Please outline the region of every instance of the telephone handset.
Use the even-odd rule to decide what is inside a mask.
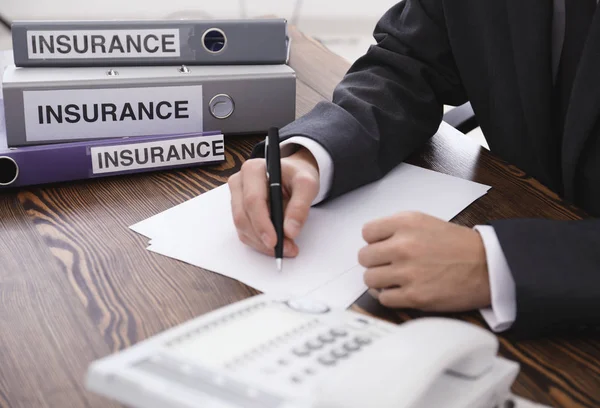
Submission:
[[[423,318],[397,325],[348,310],[337,310],[305,298],[289,299],[266,295],[259,295],[211,312],[172,328],[122,351],[93,362],[88,369],[86,386],[92,391],[133,407],[144,408],[362,408],[367,407],[388,408],[491,408],[504,401],[519,370],[518,364],[496,356],[498,344],[495,336],[481,328],[461,321],[441,318]]]
[[[482,328],[466,323],[443,318],[423,318],[404,323],[392,334],[381,340],[378,346],[356,357],[352,363],[352,367],[330,376],[316,387],[317,408],[341,408],[366,407],[377,401],[376,408],[421,407],[457,407],[476,406],[466,397],[469,392],[465,387],[478,386],[477,380],[491,374],[497,361],[498,342],[492,334]],[[445,394],[440,405],[433,402],[440,398],[430,396],[436,393],[436,385],[445,377],[449,378],[455,377],[455,384],[462,383],[456,394],[463,393],[463,398],[457,398],[455,402],[447,399],[451,395]],[[498,390],[506,394],[518,371],[518,365],[506,361],[507,375]],[[484,400],[479,401],[481,407],[487,406]]]

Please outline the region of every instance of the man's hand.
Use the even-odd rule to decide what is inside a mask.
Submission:
[[[231,200],[232,212],[239,239],[244,243],[265,254],[272,255],[277,241],[276,233],[270,218],[266,171],[266,163],[264,159],[251,159],[244,163],[240,171],[229,178],[228,183],[231,193]],[[319,177],[318,166],[315,159],[309,151],[303,147],[294,154],[286,158],[281,158],[282,185],[284,200],[284,257],[296,257],[299,250],[294,240],[299,234],[308,216],[310,207],[319,190]]]
[[[367,269],[364,276],[364,281],[369,288],[384,289],[379,295],[378,300],[385,306],[396,308],[409,308],[439,312],[454,312],[465,311],[488,307],[491,302],[489,279],[484,245],[477,231],[450,223],[421,213],[402,213],[368,223],[363,227],[363,237],[369,245],[359,251],[359,263]]]

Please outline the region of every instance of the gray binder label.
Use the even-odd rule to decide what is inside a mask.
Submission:
[[[163,57],[168,58],[180,56],[180,38],[178,29],[142,29],[138,30],[72,30],[50,31],[27,31],[27,43],[28,55],[30,59],[63,59],[84,58],[147,57],[158,58]]]
[[[99,146],[90,148],[90,152],[93,174],[119,173],[143,169],[171,167],[186,164],[221,161],[225,159],[224,137],[221,133],[217,135],[203,136],[129,144],[125,145]]]
[[[203,132],[203,108],[202,85],[182,86],[137,88],[123,88],[27,91],[23,92],[26,141],[59,141],[69,139],[91,139],[117,137],[159,135],[178,133]]]

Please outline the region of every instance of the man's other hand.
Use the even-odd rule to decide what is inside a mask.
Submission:
[[[231,193],[231,204],[234,223],[240,240],[244,243],[265,254],[272,255],[277,241],[276,233],[270,218],[266,171],[266,163],[264,159],[251,159],[244,163],[240,171],[229,178],[228,183]],[[310,207],[319,190],[319,177],[318,166],[312,154],[306,149],[302,147],[291,156],[281,159],[282,185],[284,204],[284,257],[296,257],[299,250],[295,241],[308,217]]]
[[[488,307],[491,302],[490,286],[484,245],[477,231],[441,220],[424,214],[407,212],[376,220],[365,225],[363,229],[363,237],[368,245],[359,251],[359,263],[367,269],[364,276],[364,281],[369,288],[380,290],[378,301],[385,306],[395,308],[412,308],[426,311],[445,312],[454,312],[465,311]]]

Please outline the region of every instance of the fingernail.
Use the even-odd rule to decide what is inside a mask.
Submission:
[[[299,232],[300,228],[300,223],[297,221],[293,219],[286,219],[284,225],[284,229],[288,231],[288,233],[294,236]]]
[[[269,237],[267,233],[263,233],[261,236],[262,242],[263,242],[265,246],[269,247],[270,246]]]

